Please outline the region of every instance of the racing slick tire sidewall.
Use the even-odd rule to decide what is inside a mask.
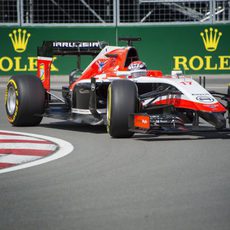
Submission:
[[[129,131],[129,115],[134,113],[136,112],[137,104],[137,88],[136,84],[131,81],[127,80],[115,80],[110,84],[108,88],[107,105],[107,130],[111,137],[118,138],[125,138],[132,137],[134,133]]]
[[[40,123],[42,119],[42,115],[44,111],[45,99],[45,91],[42,84],[41,80],[37,77],[33,75],[19,75],[17,76],[12,76],[8,82],[5,94],[5,107],[8,120],[12,125],[17,126],[34,126]]]
[[[218,112],[208,113],[202,112],[197,113],[205,120],[211,124],[215,126],[216,130],[221,130],[225,128],[226,128],[226,120],[224,116],[224,113]]]

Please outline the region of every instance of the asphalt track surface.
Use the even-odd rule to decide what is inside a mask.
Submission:
[[[230,230],[230,135],[222,133],[205,133],[189,135],[172,135],[152,136],[138,135],[130,139],[110,139],[104,127],[79,126],[69,122],[65,122],[52,119],[44,119],[39,127],[14,128],[9,125],[6,119],[4,108],[4,90],[0,86],[0,130],[7,130],[45,135],[63,139],[73,144],[74,150],[71,154],[63,158],[38,166],[4,174],[0,174],[0,230],[38,229],[51,230],[55,229],[103,230],[215,230]],[[224,79],[217,81],[211,81],[210,87],[217,87],[222,90],[228,80]]]

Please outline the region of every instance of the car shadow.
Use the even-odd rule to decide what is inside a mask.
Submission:
[[[230,129],[227,129],[223,131],[217,131],[213,129],[211,129],[207,127],[207,129],[200,130],[188,132],[173,132],[169,133],[147,134],[142,134],[136,133],[131,139],[138,141],[153,141],[157,142],[170,141],[199,140],[206,139],[230,139]],[[105,134],[107,133],[106,126],[102,125],[98,126],[94,126],[85,124],[77,124],[73,122],[69,121],[54,121],[56,122],[44,123],[40,124],[41,127],[53,129],[65,130],[81,132],[88,133],[101,134]]]
[[[136,135],[132,138],[139,141],[155,141],[159,142],[168,141],[182,141],[187,140],[194,141],[199,140],[218,139],[222,139],[222,140],[226,139],[230,139],[230,130],[219,131],[213,130],[212,131],[208,130],[206,130],[201,131],[194,131],[183,133],[167,133],[157,134],[134,134]]]
[[[46,124],[40,124],[41,127],[55,129],[65,130],[72,131],[83,132],[87,133],[104,134],[107,132],[106,129],[106,127],[102,125],[98,126],[94,126],[85,124],[77,124],[73,122],[69,121],[61,121],[59,122],[53,122]]]

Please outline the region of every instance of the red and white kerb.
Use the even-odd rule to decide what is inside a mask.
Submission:
[[[29,136],[12,133],[1,131],[0,132],[0,170],[6,168],[23,164],[30,162],[35,161],[48,156],[54,153],[59,147],[57,144],[51,141]]]

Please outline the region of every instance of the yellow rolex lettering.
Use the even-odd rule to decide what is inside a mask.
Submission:
[[[4,57],[0,57],[0,71],[7,72],[11,71],[20,72],[30,71],[31,72],[36,72],[37,70],[37,57],[28,57],[27,59],[23,59],[23,58],[18,56],[11,58],[7,56],[2,56]],[[51,71],[53,72],[57,72],[60,70],[54,65],[54,61],[58,58],[56,57],[54,57],[51,66]],[[25,62],[25,64],[21,64],[24,62]]]
[[[187,58],[184,56],[176,56],[172,57],[174,58],[174,66],[173,70],[181,70],[181,69],[185,70],[189,70],[189,69],[187,65]]]
[[[230,61],[230,56],[219,56],[220,64],[219,70],[230,70],[230,64],[229,59]]]
[[[28,71],[37,71],[37,57],[28,57],[29,65]]]
[[[10,71],[13,67],[13,62],[10,58],[10,57],[5,56],[5,57],[0,58],[0,71],[6,72]]]
[[[212,56],[205,56],[206,63],[205,70],[217,70],[218,69],[218,65],[216,63],[212,66],[211,67],[212,61],[211,63],[212,59]]]
[[[204,63],[203,59],[199,56],[193,56],[189,61],[189,65],[191,69],[195,70],[199,70],[203,68],[204,64]],[[197,65],[195,67],[195,63],[196,61]]]
[[[21,57],[14,57],[15,63],[15,69],[13,70],[18,71],[27,71],[27,65],[24,65],[22,68],[21,63]]]

